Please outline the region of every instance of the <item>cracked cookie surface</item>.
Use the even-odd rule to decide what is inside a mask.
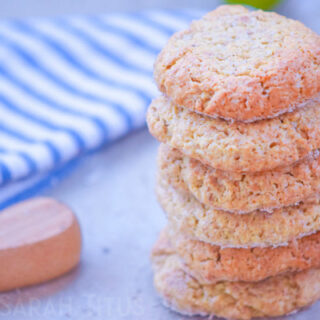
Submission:
[[[319,152],[317,152],[304,161],[290,166],[275,170],[253,174],[241,174],[217,170],[185,155],[178,150],[161,143],[158,153],[158,166],[159,174],[168,178],[169,183],[178,189],[191,192],[199,201],[215,209],[227,211],[240,214],[260,210],[270,212],[274,209],[297,204],[302,201],[310,200],[320,193],[320,161]]]
[[[189,273],[187,269],[173,249],[170,243],[160,239],[156,244],[153,250],[152,257],[152,261],[154,272],[154,282],[156,289],[166,305],[178,312],[189,315],[215,315],[220,317],[232,319],[247,320],[256,317],[273,317],[288,314],[313,303],[320,297],[320,269],[310,269],[305,271],[272,277],[259,282],[237,282],[219,281],[213,284],[204,284]]]
[[[244,281],[255,282],[263,280],[271,276],[288,273],[301,271],[312,268],[320,267],[320,232],[289,242],[287,246],[259,248],[222,248],[218,246],[211,245],[202,241],[195,240],[177,231],[169,224],[162,233],[160,237],[165,239],[164,242],[168,239],[179,256],[189,269],[190,273],[203,282],[208,284],[223,280],[230,281]]]
[[[150,133],[158,140],[180,150],[186,155],[196,159],[216,169],[235,172],[256,172],[272,170],[278,167],[288,166],[305,158],[320,147],[320,104],[316,103],[294,112],[282,115],[275,119],[263,120],[251,124],[239,123],[232,123],[219,119],[213,119],[174,105],[168,98],[162,96],[152,101],[147,114],[147,121]]]
[[[301,23],[287,18],[272,12],[254,11],[250,12],[242,6],[222,6],[207,14],[201,19],[192,23],[188,30],[178,32],[172,36],[156,60],[154,74],[156,82],[160,90],[177,104],[214,117],[245,121],[253,121],[273,117],[285,112],[294,110],[307,100],[317,97],[320,90],[320,37]]]
[[[313,203],[302,203],[296,206],[292,206],[275,210],[271,213],[256,211],[241,215],[213,209],[201,203],[188,192],[183,192],[172,187],[168,182],[167,177],[158,177],[158,182],[156,188],[157,197],[159,202],[166,213],[171,224],[175,226],[175,229],[196,239],[223,247],[247,248],[250,247],[275,247],[285,245],[290,241],[315,233],[320,230],[320,199],[315,200]]]

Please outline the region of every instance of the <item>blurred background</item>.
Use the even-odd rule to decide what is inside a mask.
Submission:
[[[101,13],[105,13],[117,11],[134,11],[151,8],[198,8],[207,10],[211,10],[224,1],[214,0],[118,0],[116,1],[100,0],[11,0],[9,1],[1,1],[0,6],[0,18],[11,17],[44,16],[52,16],[68,14]],[[282,2],[275,7],[277,12],[302,21],[314,30],[320,31],[320,0],[286,0],[282,1],[272,0],[247,0],[247,3],[263,7],[267,6],[271,3]],[[242,3],[246,1],[229,1]]]

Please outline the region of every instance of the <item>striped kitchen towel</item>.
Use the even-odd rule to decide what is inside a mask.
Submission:
[[[152,79],[152,70],[155,57],[172,33],[185,27],[191,20],[199,17],[203,12],[184,10],[176,11],[155,10],[141,13],[115,14],[92,16],[75,16],[63,18],[20,20],[7,20],[0,22],[0,209],[28,196],[56,180],[73,167],[78,157],[145,125],[145,112],[150,101],[158,93]]]

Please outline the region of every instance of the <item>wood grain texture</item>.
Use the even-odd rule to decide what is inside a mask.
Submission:
[[[57,277],[69,271],[77,265],[80,259],[81,243],[81,234],[79,225],[76,218],[70,209],[66,206],[50,198],[35,198],[15,205],[7,209],[0,213],[0,291],[4,291],[40,283]]]

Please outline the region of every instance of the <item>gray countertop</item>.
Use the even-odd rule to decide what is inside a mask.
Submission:
[[[152,276],[149,260],[149,253],[159,231],[165,225],[165,218],[156,201],[154,194],[155,157],[158,144],[144,129],[121,140],[93,155],[85,157],[78,167],[66,179],[43,193],[61,200],[73,208],[79,219],[82,228],[84,243],[81,265],[76,270],[61,278],[46,284],[0,295],[0,319],[56,319],[104,319],[108,320],[119,319],[151,319],[155,320],[188,319],[171,312],[163,307],[152,286]],[[197,0],[192,1],[146,0],[135,1],[123,0],[112,2],[97,0],[58,0],[54,1],[24,0],[0,1],[0,17],[50,15],[69,13],[108,12],[115,10],[129,10],[154,7],[199,7],[209,9],[216,7],[217,1]],[[303,0],[289,0],[280,6],[279,11],[291,17],[299,19],[315,30],[320,31],[320,1]],[[320,319],[320,303],[304,311],[285,319],[292,320]]]
[[[77,169],[61,182],[44,193],[67,203],[76,213],[82,227],[84,243],[81,264],[76,270],[61,278],[42,285],[0,295],[0,318],[15,320],[34,320],[91,319],[116,320],[120,319],[133,320],[174,320],[191,319],[170,311],[163,306],[152,286],[152,274],[149,259],[150,250],[160,230],[165,224],[166,220],[156,201],[154,194],[155,159],[158,144],[145,130],[141,130],[103,150],[84,159]],[[286,318],[288,320],[317,320],[320,313],[320,302],[307,310]]]

